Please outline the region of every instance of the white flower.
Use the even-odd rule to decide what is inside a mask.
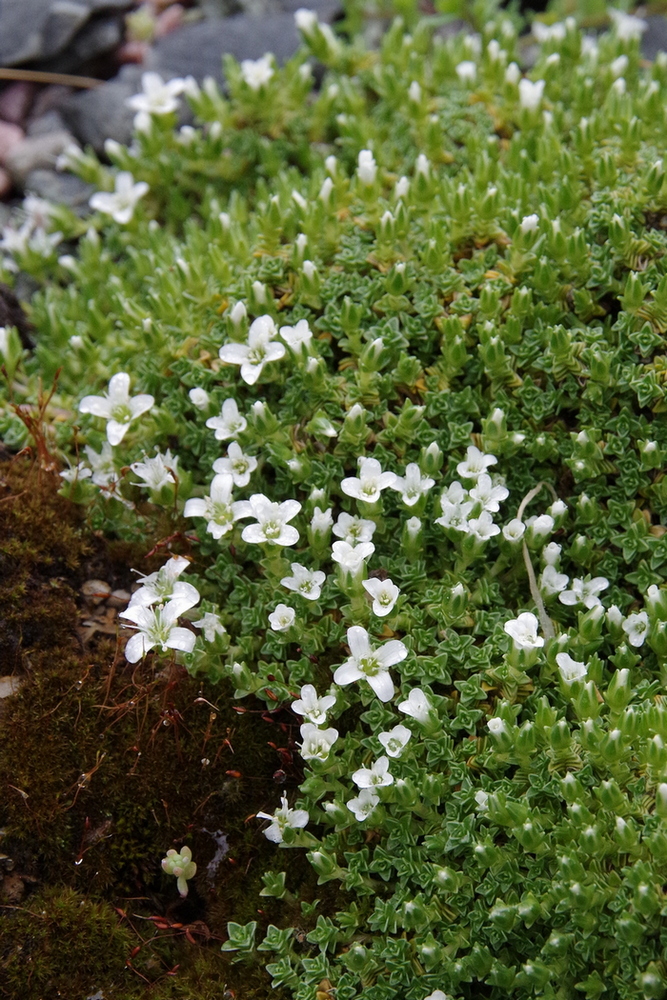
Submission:
[[[481,542],[485,541],[494,536],[500,534],[500,527],[494,523],[490,513],[484,509],[478,518],[472,518],[468,520],[467,525],[468,530]]]
[[[499,717],[495,717],[488,720],[487,726],[490,732],[494,735],[500,735],[506,732],[506,726],[504,720]]]
[[[366,543],[371,542],[376,526],[375,522],[345,513],[341,513],[338,518],[333,528],[333,533],[337,538],[341,539],[351,546],[357,545],[359,543]]]
[[[126,171],[121,171],[115,177],[115,193],[99,191],[93,194],[89,200],[91,208],[113,217],[114,221],[122,225],[127,224],[133,215],[136,204],[149,190],[148,184],[142,181],[135,183],[132,174]]]
[[[352,779],[360,789],[367,788],[388,786],[392,784],[394,780],[389,771],[389,761],[387,757],[383,755],[371,764],[371,768],[363,768],[359,769],[352,774]]]
[[[290,499],[280,503],[270,501],[264,494],[253,494],[248,501],[241,501],[243,512],[240,516],[251,516],[257,518],[257,523],[246,526],[243,530],[242,535],[243,540],[255,544],[261,544],[265,543],[281,546],[290,546],[296,544],[299,538],[298,530],[288,523],[301,511],[301,505],[298,501]]]
[[[372,151],[365,149],[358,154],[358,160],[357,175],[361,183],[366,186],[370,186],[374,184],[377,174],[377,167]]]
[[[394,196],[396,200],[407,198],[410,188],[410,182],[408,178],[404,176],[401,176],[396,183],[394,189]]]
[[[142,92],[126,99],[125,104],[130,108],[138,113],[134,121],[135,127],[140,131],[147,131],[146,127],[150,120],[150,115],[163,115],[177,110],[180,102],[176,99],[183,91],[185,87],[185,80],[177,78],[165,82],[157,72],[147,72],[142,75]]]
[[[130,422],[152,408],[155,401],[153,395],[143,394],[133,397],[129,397],[130,377],[127,373],[121,372],[116,374],[110,379],[107,396],[84,396],[79,405],[79,411],[101,417],[107,420],[107,439],[112,446],[118,445],[123,439],[129,427]]]
[[[298,353],[302,345],[309,346],[312,340],[312,333],[307,320],[303,319],[297,322],[295,326],[282,326],[280,329],[280,335],[288,346],[296,353]]]
[[[516,62],[511,62],[505,71],[504,79],[506,83],[513,85],[517,84],[521,76],[521,70]]]
[[[280,602],[276,607],[274,611],[268,617],[271,629],[277,632],[283,632],[288,630],[294,623],[296,615],[295,609]]]
[[[153,646],[158,646],[164,653],[169,648],[191,653],[195,644],[195,635],[189,630],[176,625],[177,618],[192,606],[188,600],[177,598],[165,605],[161,604],[155,607],[146,607],[139,604],[131,604],[124,612],[120,612],[119,616],[130,620],[135,626],[124,625],[124,627],[136,627],[137,631],[128,641],[125,650],[126,659],[131,663],[137,663]]]
[[[431,710],[430,702],[424,692],[419,688],[413,688],[409,694],[407,700],[399,703],[397,707],[399,711],[413,718],[418,722],[423,724],[427,722],[429,718]]]
[[[627,55],[622,54],[610,63],[610,70],[614,78],[616,78],[624,75],[628,67],[629,63]]]
[[[426,1000],[452,1000],[451,996],[446,994],[440,989],[437,989],[428,996],[423,999]]]
[[[333,743],[338,739],[339,733],[335,728],[322,730],[312,723],[305,723],[300,728],[302,743],[300,749],[300,754],[304,760],[316,759],[324,761],[328,756]]]
[[[488,803],[489,795],[486,791],[479,789],[475,794],[475,800],[477,804],[476,808],[479,812],[483,812],[488,810]]]
[[[467,534],[470,530],[468,523],[468,517],[474,506],[473,501],[458,502],[452,503],[448,498],[447,494],[444,492],[440,499],[442,514],[440,518],[435,519],[435,523],[442,525],[445,528],[451,528]]]
[[[244,501],[232,501],[232,495],[233,481],[232,476],[226,473],[215,475],[211,483],[208,497],[200,498],[192,498],[186,501],[183,513],[185,517],[201,517],[206,518],[208,522],[206,530],[217,540],[232,529],[235,521],[247,515]]]
[[[389,757],[396,758],[400,757],[412,734],[408,728],[400,724],[389,731],[380,733],[377,738],[384,748]]]
[[[536,616],[529,612],[523,612],[515,619],[508,621],[504,624],[504,630],[513,640],[516,646],[521,649],[536,649],[544,646],[544,638],[537,635],[537,631],[539,622]]]
[[[292,703],[292,710],[297,714],[302,716],[310,723],[318,727],[325,724],[328,710],[336,703],[336,695],[327,695],[319,698],[313,685],[308,684],[301,687],[300,694],[300,699]]]
[[[470,491],[469,496],[474,500],[482,504],[484,510],[491,512],[498,512],[500,502],[504,501],[509,495],[509,490],[503,485],[493,485],[491,478],[487,473],[481,473],[478,478],[476,484]]]
[[[379,617],[385,616],[392,611],[400,594],[400,590],[390,579],[382,580],[374,578],[362,581],[363,587],[373,599],[373,603],[372,607],[373,613]]]
[[[335,671],[333,679],[335,683],[344,686],[360,679],[367,680],[373,691],[381,701],[388,702],[394,695],[394,686],[388,671],[390,667],[404,660],[408,654],[406,646],[399,640],[391,640],[378,647],[372,646],[368,632],[360,626],[353,626],[347,630],[347,641],[352,655]]]
[[[415,80],[413,80],[410,85],[408,89],[408,96],[411,101],[417,104],[421,101],[422,92],[420,84]]]
[[[92,482],[96,485],[106,487],[119,481],[120,477],[116,470],[114,460],[112,447],[107,440],[102,445],[101,453],[96,453],[91,446],[86,446],[85,451],[92,470]]]
[[[314,31],[318,24],[318,18],[316,13],[311,10],[304,8],[299,8],[294,15],[295,24],[300,31],[307,36]]]
[[[629,615],[622,624],[622,628],[628,637],[628,642],[634,647],[640,647],[644,642],[647,636],[649,627],[649,618],[646,611],[643,611]]]
[[[520,230],[524,235],[531,232],[536,232],[539,227],[539,216],[534,213],[523,217],[520,226]]]
[[[268,53],[256,60],[244,59],[241,63],[241,74],[244,81],[252,90],[258,91],[271,79],[275,72],[272,64],[273,56]]]
[[[377,502],[383,489],[393,486],[397,477],[393,472],[383,472],[378,459],[363,457],[358,458],[359,472],[359,477],[349,477],[342,480],[341,489],[346,495],[367,503],[373,503]]]
[[[551,542],[546,545],[542,551],[542,556],[546,565],[555,566],[559,560],[562,548],[561,546],[554,542]]]
[[[475,63],[469,60],[464,60],[456,66],[456,73],[462,83],[472,83],[476,80],[477,70]]]
[[[321,186],[318,197],[318,199],[327,204],[334,188],[334,184],[331,177],[326,177]]]
[[[420,153],[417,158],[415,165],[415,176],[423,175],[423,176],[427,181],[430,176],[430,164],[428,159],[424,153]]]
[[[569,582],[569,577],[565,574],[559,573],[554,565],[547,563],[539,579],[539,590],[547,597],[554,596],[564,591]]]
[[[252,385],[256,383],[265,364],[283,358],[286,352],[284,345],[272,340],[276,332],[275,324],[269,315],[265,315],[257,318],[249,328],[247,344],[230,343],[222,346],[219,351],[219,358],[227,363],[239,365],[241,370],[241,376],[247,384]]]
[[[550,533],[554,530],[555,525],[554,518],[547,514],[537,516],[533,516],[527,519],[526,526],[533,541],[539,543],[543,542]]]
[[[320,571],[312,571],[296,563],[291,563],[292,577],[286,577],[280,580],[281,584],[288,589],[298,593],[307,600],[317,600],[321,595],[321,588],[326,578],[324,572]]]
[[[614,24],[616,36],[623,41],[629,41],[641,38],[642,34],[648,29],[648,22],[642,19],[613,8],[609,8],[608,13]]]
[[[213,464],[213,471],[217,473],[227,473],[231,475],[235,486],[243,487],[249,484],[251,474],[257,467],[257,460],[253,457],[245,454],[237,442],[233,440],[228,447],[226,458],[218,458]]]
[[[584,580],[576,578],[572,580],[571,589],[560,593],[559,600],[564,604],[570,606],[582,603],[589,609],[602,603],[597,595],[609,586],[609,581],[603,577],[594,577],[596,578]]]
[[[146,486],[152,490],[159,490],[165,485],[176,482],[178,460],[177,456],[173,456],[169,450],[163,455],[158,451],[154,457],[150,458],[144,456],[144,461],[132,463],[129,468],[145,482],[142,483],[133,483],[133,485]]]
[[[435,480],[422,475],[418,463],[410,463],[406,466],[405,473],[405,478],[396,476],[391,488],[401,493],[402,499],[404,504],[409,507],[415,505],[423,494],[427,493],[435,484]]]
[[[478,477],[485,472],[492,465],[497,464],[497,460],[495,456],[481,452],[476,446],[470,446],[467,448],[466,459],[457,465],[456,471],[461,477],[477,481]]]
[[[353,547],[344,541],[335,541],[332,547],[332,560],[336,562],[341,566],[342,570],[355,575],[359,573],[366,560],[372,555],[375,550],[374,544],[370,542],[361,543]]]
[[[515,517],[502,528],[502,533],[504,538],[511,543],[518,542],[521,540],[525,532],[525,523]]]
[[[618,628],[622,626],[624,620],[622,612],[617,605],[613,604],[607,609],[606,615],[607,621],[612,625]]]
[[[257,818],[271,821],[269,826],[263,831],[268,840],[274,843],[283,843],[285,828],[296,829],[304,828],[309,820],[309,813],[305,810],[295,810],[288,806],[287,797],[284,793],[281,797],[281,805],[272,815],[262,812],[256,814]]]
[[[405,523],[405,527],[409,538],[412,542],[416,539],[422,527],[422,521],[417,517],[410,517]]]
[[[196,408],[202,410],[208,406],[209,402],[209,395],[202,387],[194,387],[188,392],[189,399]]]
[[[230,398],[225,400],[222,405],[220,416],[209,418],[206,422],[206,426],[215,430],[215,436],[216,440],[224,440],[237,437],[241,433],[247,428],[247,422],[245,418],[239,414],[238,407],[236,401]]]
[[[310,524],[311,532],[315,535],[327,536],[332,527],[333,519],[332,507],[324,510],[316,505]]]
[[[547,25],[539,21],[534,20],[531,26],[532,34],[539,43],[543,43],[551,40],[558,41],[562,41],[566,36],[566,26],[563,22],[558,22],[552,25]]]
[[[84,462],[80,461],[76,466],[72,466],[60,472],[59,475],[67,482],[71,483],[92,477],[92,470],[86,466]]]
[[[579,661],[575,661],[569,654],[562,652],[556,655],[556,660],[562,680],[568,685],[581,680],[587,675],[587,669],[584,663]]]
[[[202,630],[204,637],[207,642],[214,642],[216,635],[222,635],[226,634],[226,629],[222,624],[218,615],[212,612],[205,612],[202,618],[191,623],[196,627]]]
[[[130,606],[138,605],[146,607],[156,603],[164,604],[169,601],[177,599],[182,602],[187,602],[187,607],[194,607],[199,601],[200,595],[196,588],[187,582],[181,581],[177,578],[189,567],[189,561],[183,556],[174,556],[157,571],[139,578],[139,582],[143,585],[132,595]]]
[[[534,112],[539,106],[542,100],[543,91],[545,86],[545,80],[532,81],[526,78],[522,78],[519,83],[519,102],[521,107]]]
[[[359,795],[346,803],[347,807],[354,815],[357,821],[362,822],[370,816],[379,802],[379,797],[371,788],[365,788],[360,790]]]

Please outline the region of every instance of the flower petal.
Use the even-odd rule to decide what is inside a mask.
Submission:
[[[373,691],[382,702],[388,702],[393,697],[395,690],[391,677],[387,671],[382,671],[374,675],[365,677]]]
[[[354,660],[350,659],[336,669],[333,677],[334,683],[344,686],[358,680],[364,676]]]

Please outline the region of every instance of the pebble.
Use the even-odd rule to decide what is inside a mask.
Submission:
[[[15,675],[8,675],[0,677],[0,699],[3,699],[17,692],[23,684],[23,679]]]
[[[13,146],[5,158],[4,162],[14,181],[19,185],[23,186],[29,174],[36,169],[55,167],[57,158],[74,140],[70,132],[61,129],[57,131],[26,138],[21,142]]]
[[[36,95],[37,85],[26,81],[17,81],[4,88],[0,94],[0,118],[5,121],[22,126],[27,118]]]
[[[81,593],[89,604],[96,606],[107,600],[111,593],[111,586],[105,581],[97,579],[89,579],[81,586]]]
[[[24,139],[24,131],[16,125],[4,121],[0,121],[0,164],[6,164],[8,157],[13,149],[17,147]]]
[[[115,589],[111,594],[106,603],[108,607],[117,608],[125,607],[130,600],[131,596],[129,591],[122,589]]]

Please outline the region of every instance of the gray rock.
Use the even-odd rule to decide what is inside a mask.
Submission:
[[[132,6],[131,0],[0,0],[0,66],[13,66],[25,62],[51,58],[64,49],[92,16],[104,11],[123,11]]]
[[[125,105],[126,99],[139,91],[141,87],[142,68],[131,65],[124,67],[116,78],[93,90],[73,95],[64,102],[60,110],[66,124],[82,145],[90,145],[101,155],[104,150],[104,142],[108,137],[127,145],[131,138],[134,112]]]
[[[36,118],[31,119],[26,128],[26,132],[27,136],[32,137],[42,136],[65,129],[65,123],[60,113],[56,110],[51,110]]]
[[[116,49],[122,42],[125,33],[122,15],[96,16],[87,22],[64,49],[53,58],[41,64],[48,72],[65,73],[75,72],[95,58]]]
[[[59,173],[53,170],[39,169],[31,172],[26,179],[25,186],[26,191],[53,202],[66,205],[78,214],[85,215],[89,213],[88,202],[95,190],[93,186],[85,182],[75,175],[67,173]]]
[[[19,186],[23,186],[28,176],[32,171],[42,168],[50,168],[55,167],[57,157],[64,151],[66,147],[74,142],[72,134],[64,129],[42,135],[27,138],[12,149],[7,157],[5,165],[15,183]]]
[[[647,59],[653,61],[659,51],[663,51],[667,52],[667,18],[662,15],[652,15],[645,18],[648,23],[648,27],[642,38],[641,47],[642,55]]]

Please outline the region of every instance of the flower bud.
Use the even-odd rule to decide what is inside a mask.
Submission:
[[[618,713],[622,711],[631,699],[632,693],[629,677],[629,669],[626,668],[616,671],[605,693],[605,700],[613,712]]]
[[[279,428],[278,422],[265,402],[258,400],[252,404],[250,410],[252,417],[254,427],[259,434],[265,438],[274,434]]]
[[[322,884],[335,878],[340,878],[344,877],[344,871],[338,866],[335,855],[328,852],[323,849],[319,849],[309,853],[307,857],[313,867],[319,875],[318,884]]]
[[[605,621],[605,610],[602,604],[598,604],[585,613],[578,613],[578,635],[583,644],[593,643],[602,636],[602,628]]]
[[[440,472],[444,458],[443,453],[436,442],[432,442],[429,446],[422,448],[419,462],[422,473],[426,476],[430,477]]]

